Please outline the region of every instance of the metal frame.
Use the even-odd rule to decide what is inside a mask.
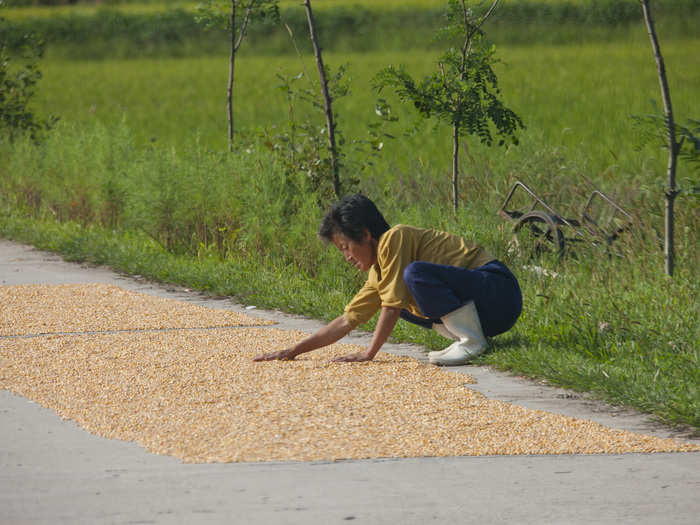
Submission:
[[[499,216],[515,224],[513,231],[517,233],[526,223],[530,223],[544,219],[548,226],[547,239],[560,239],[557,251],[562,252],[566,241],[582,242],[589,237],[594,237],[590,241],[594,243],[598,240],[603,240],[608,244],[617,238],[622,232],[630,229],[634,222],[632,215],[603,193],[597,190],[593,191],[582,208],[581,219],[567,219],[541,198],[530,188],[521,181],[516,181],[503,203],[497,212]],[[613,210],[608,221],[601,227],[593,217],[592,207],[595,201],[600,199]],[[524,191],[532,200],[531,204],[519,210],[510,210],[508,207],[513,196],[518,190]],[[618,217],[622,217],[622,225],[610,231],[609,226]],[[561,231],[566,227],[573,233],[573,237],[565,237]]]

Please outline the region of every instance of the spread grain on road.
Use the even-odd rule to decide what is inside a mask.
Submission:
[[[131,292],[108,285],[0,286],[0,387],[36,401],[100,437],[136,441],[152,453],[173,455],[187,462],[310,460],[391,457],[538,454],[585,454],[700,450],[699,446],[604,427],[599,424],[491,400],[469,388],[469,376],[445,371],[409,358],[380,353],[371,363],[329,363],[330,358],[359,349],[340,343],[290,362],[252,362],[253,355],[289,346],[307,334],[262,326],[265,322],[244,315]]]

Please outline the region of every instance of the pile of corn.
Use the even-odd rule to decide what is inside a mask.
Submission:
[[[36,401],[98,436],[138,442],[151,452],[176,456],[187,462],[267,461],[429,456],[654,452],[700,450],[699,446],[607,428],[592,422],[525,408],[488,398],[468,388],[469,376],[445,371],[409,358],[380,353],[368,363],[329,363],[332,357],[359,350],[356,346],[337,344],[288,362],[252,362],[254,355],[287,347],[307,334],[260,326],[265,322],[224,310],[214,310],[101,285],[0,287],[0,387]]]

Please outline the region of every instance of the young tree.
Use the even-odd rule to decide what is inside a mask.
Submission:
[[[334,103],[350,93],[350,81],[347,73],[349,65],[345,64],[333,69],[324,63],[315,20],[310,1],[305,0],[306,18],[318,73],[319,83],[314,82],[306,70],[294,76],[278,74],[279,82],[278,89],[285,93],[288,106],[288,127],[275,134],[265,131],[263,144],[268,147],[281,159],[285,172],[293,179],[302,172],[305,176],[305,189],[315,193],[321,207],[326,208],[330,202],[356,190],[359,174],[370,167],[383,149],[385,141],[394,138],[387,129],[398,120],[388,103],[381,98],[376,102],[372,116],[373,121],[367,123],[367,133],[364,137],[358,136],[346,141],[338,126],[338,115],[333,109]],[[284,24],[299,57],[303,60],[293,31],[288,24]],[[348,154],[349,147],[353,151]]]
[[[343,176],[334,179],[330,156],[325,105],[317,85],[302,72],[294,76],[278,74],[280,84],[276,87],[286,95],[288,111],[288,121],[279,133],[273,134],[265,131],[263,144],[274,152],[280,159],[285,172],[293,180],[297,174],[303,173],[306,181],[305,189],[316,194],[320,206],[325,209],[331,200],[337,200],[339,196],[357,191],[358,175],[372,167],[383,150],[385,142],[394,138],[389,129],[398,119],[387,102],[381,98],[377,101],[367,126],[366,135],[353,137],[346,142],[340,130],[336,127],[334,135],[336,142],[336,166],[342,168]],[[346,76],[347,66],[343,65],[333,71],[326,69],[329,98],[336,101],[349,93],[349,81]],[[333,113],[333,123],[337,126],[337,116]],[[326,123],[321,123],[321,114]]]
[[[323,96],[325,115],[327,124],[328,142],[333,180],[333,186],[336,197],[341,199],[341,187],[339,173],[339,164],[338,151],[335,134],[336,130],[336,126],[332,109],[332,98],[328,88],[328,81],[326,75],[326,70],[323,61],[321,48],[319,44],[310,0],[305,0],[304,5],[306,12],[309,29],[310,38],[312,42],[315,57],[319,74],[322,96]]]
[[[459,180],[459,146],[463,134],[476,135],[483,144],[491,145],[493,141],[492,125],[498,137],[498,144],[503,146],[507,140],[517,144],[516,130],[523,127],[522,120],[499,100],[500,91],[498,87],[497,78],[492,66],[496,61],[494,47],[486,45],[481,28],[497,7],[499,0],[495,0],[483,16],[476,16],[465,0],[448,0],[448,24],[441,32],[446,36],[453,39],[460,38],[461,47],[448,49],[438,61],[438,71],[425,77],[419,84],[405,71],[404,65],[397,69],[391,66],[379,72],[375,79],[375,86],[379,92],[386,86],[394,88],[401,100],[413,103],[422,116],[426,118],[433,117],[452,126],[452,187],[454,212],[457,213],[459,200],[458,188]]]
[[[666,200],[665,205],[665,238],[664,249],[666,274],[672,277],[674,270],[675,257],[674,236],[674,202],[679,192],[676,187],[676,171],[678,155],[682,145],[676,138],[676,130],[669,88],[663,59],[655,30],[648,0],[640,0],[646,26],[649,36],[656,64],[664,110],[664,121],[665,125],[668,151]]]
[[[230,33],[230,44],[229,71],[227,89],[227,107],[228,135],[229,151],[233,151],[234,124],[233,101],[234,76],[235,68],[235,57],[246,35],[249,23],[254,18],[260,20],[268,18],[275,20],[279,19],[278,0],[232,0],[225,2],[218,0],[208,0],[198,6],[199,13],[196,19],[207,27],[223,24]]]

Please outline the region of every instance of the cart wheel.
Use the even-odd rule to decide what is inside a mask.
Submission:
[[[559,256],[563,255],[565,242],[564,237],[552,216],[544,212],[537,210],[524,214],[518,221],[513,230],[513,243],[514,247],[520,255],[529,258],[541,255],[547,253]]]

